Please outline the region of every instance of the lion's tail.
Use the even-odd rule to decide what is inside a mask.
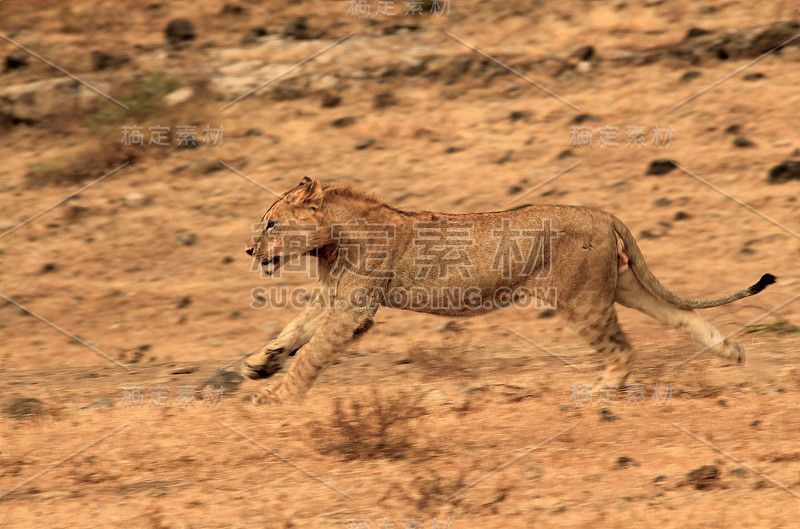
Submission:
[[[634,238],[626,226],[618,219],[612,216],[612,225],[615,231],[622,240],[629,260],[629,266],[639,281],[652,293],[658,297],[680,308],[687,309],[697,309],[713,307],[727,304],[740,299],[757,294],[776,281],[776,277],[771,274],[764,274],[756,284],[742,290],[722,296],[708,299],[698,298],[688,298],[677,295],[665,287],[654,275],[647,266],[643,256]]]

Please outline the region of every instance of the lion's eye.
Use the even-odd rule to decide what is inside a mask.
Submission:
[[[275,221],[273,220],[269,220],[267,223],[266,228],[269,229],[273,228],[275,225]]]

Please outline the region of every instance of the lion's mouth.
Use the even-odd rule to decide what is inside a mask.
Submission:
[[[261,263],[262,270],[266,275],[270,276],[278,269],[280,262],[280,256],[275,256],[270,259],[264,260]]]

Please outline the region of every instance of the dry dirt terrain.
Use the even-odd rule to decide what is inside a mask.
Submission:
[[[798,528],[800,524],[800,382],[800,28],[796,2],[687,0],[372,2],[320,1],[4,1],[0,7],[0,527],[251,528],[531,528],[535,527]],[[314,288],[305,272],[262,278],[243,251],[251,229],[269,203],[304,177],[356,184],[400,208],[455,212],[496,211],[525,203],[589,205],[610,211],[631,227],[654,274],[679,295],[708,297],[740,289],[771,271],[779,280],[762,294],[703,314],[746,347],[749,361],[741,367],[716,358],[683,334],[630,309],[620,309],[621,324],[640,353],[627,391],[586,394],[603,360],[547,310],[516,308],[473,319],[453,320],[394,310],[379,310],[373,330],[346,350],[298,404],[257,408],[244,399],[262,385],[218,370],[272,338],[302,307],[271,294]]]

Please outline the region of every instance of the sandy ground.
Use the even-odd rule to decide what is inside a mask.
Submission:
[[[785,160],[800,160],[799,47],[786,48],[757,61],[708,59],[695,64],[674,57],[639,65],[612,61],[615,55],[679,43],[691,27],[722,31],[797,19],[791,3],[657,2],[451,2],[450,15],[416,17],[348,16],[348,2],[240,3],[246,14],[222,14],[219,2],[155,4],[82,0],[63,5],[46,2],[0,2],[0,31],[74,74],[108,83],[113,94],[129,102],[131,80],[154,71],[182,73],[124,113],[108,102],[59,108],[37,121],[0,128],[0,295],[0,406],[19,398],[38,398],[43,405],[32,418],[0,414],[0,527],[373,527],[466,529],[496,527],[797,527],[800,522],[800,332],[799,181],[768,184],[769,170]],[[219,368],[274,336],[301,308],[278,306],[252,308],[252,290],[259,287],[312,288],[305,273],[262,279],[242,250],[251,226],[275,198],[262,186],[282,192],[306,176],[365,187],[397,207],[455,212],[492,211],[527,202],[589,205],[611,211],[631,227],[653,272],[676,293],[700,297],[738,290],[771,271],[779,281],[759,296],[703,313],[726,334],[735,333],[748,350],[748,364],[736,367],[705,353],[677,366],[703,349],[686,336],[632,310],[620,308],[621,324],[640,353],[632,376],[640,391],[587,397],[582,387],[593,382],[603,361],[557,319],[533,309],[513,309],[459,322],[389,309],[378,312],[375,328],[349,348],[297,405],[256,408],[243,399],[263,383],[247,381],[221,395],[205,395],[202,385]],[[204,86],[214,82],[206,65],[223,60],[300,61],[352,31],[354,36],[276,83],[288,83],[304,72],[401,61],[406,54],[483,57],[446,35],[443,29],[490,55],[520,61],[520,72],[578,109],[514,75],[492,75],[476,66],[449,79],[425,74],[368,76],[288,98],[258,93],[221,112],[228,100]],[[179,150],[175,143],[120,148],[123,125],[225,127],[223,145]],[[28,66],[0,74],[0,88],[64,76],[32,57]],[[182,50],[169,50],[162,33],[167,21],[180,16],[194,21],[198,37]],[[133,60],[107,72],[92,71],[90,50],[128,54]],[[560,72],[546,61],[593,45],[598,57]],[[308,16],[311,40],[284,39],[282,29],[295,17]],[[133,162],[23,226],[18,225],[129,159]],[[195,98],[172,107],[159,102],[177,86],[193,87]],[[673,159],[683,167],[661,175],[645,174],[653,159]],[[645,127],[645,144],[626,146],[627,129]],[[672,107],[744,66],[744,70],[672,111]],[[243,46],[242,35],[258,25],[269,35]],[[598,144],[602,131],[617,128],[619,146]],[[575,365],[570,367],[512,332],[516,331]],[[386,34],[385,28],[412,21],[420,29]],[[592,145],[575,145],[576,126],[592,136]],[[671,142],[652,142],[655,128],[672,131]],[[390,91],[396,104],[376,107],[375,96]],[[320,104],[327,93],[342,97],[335,108]],[[0,42],[1,57],[20,51],[7,42]],[[351,126],[333,127],[335,119],[355,117]],[[708,464],[705,480],[689,473]],[[751,140],[752,147],[734,145],[737,136]]]

